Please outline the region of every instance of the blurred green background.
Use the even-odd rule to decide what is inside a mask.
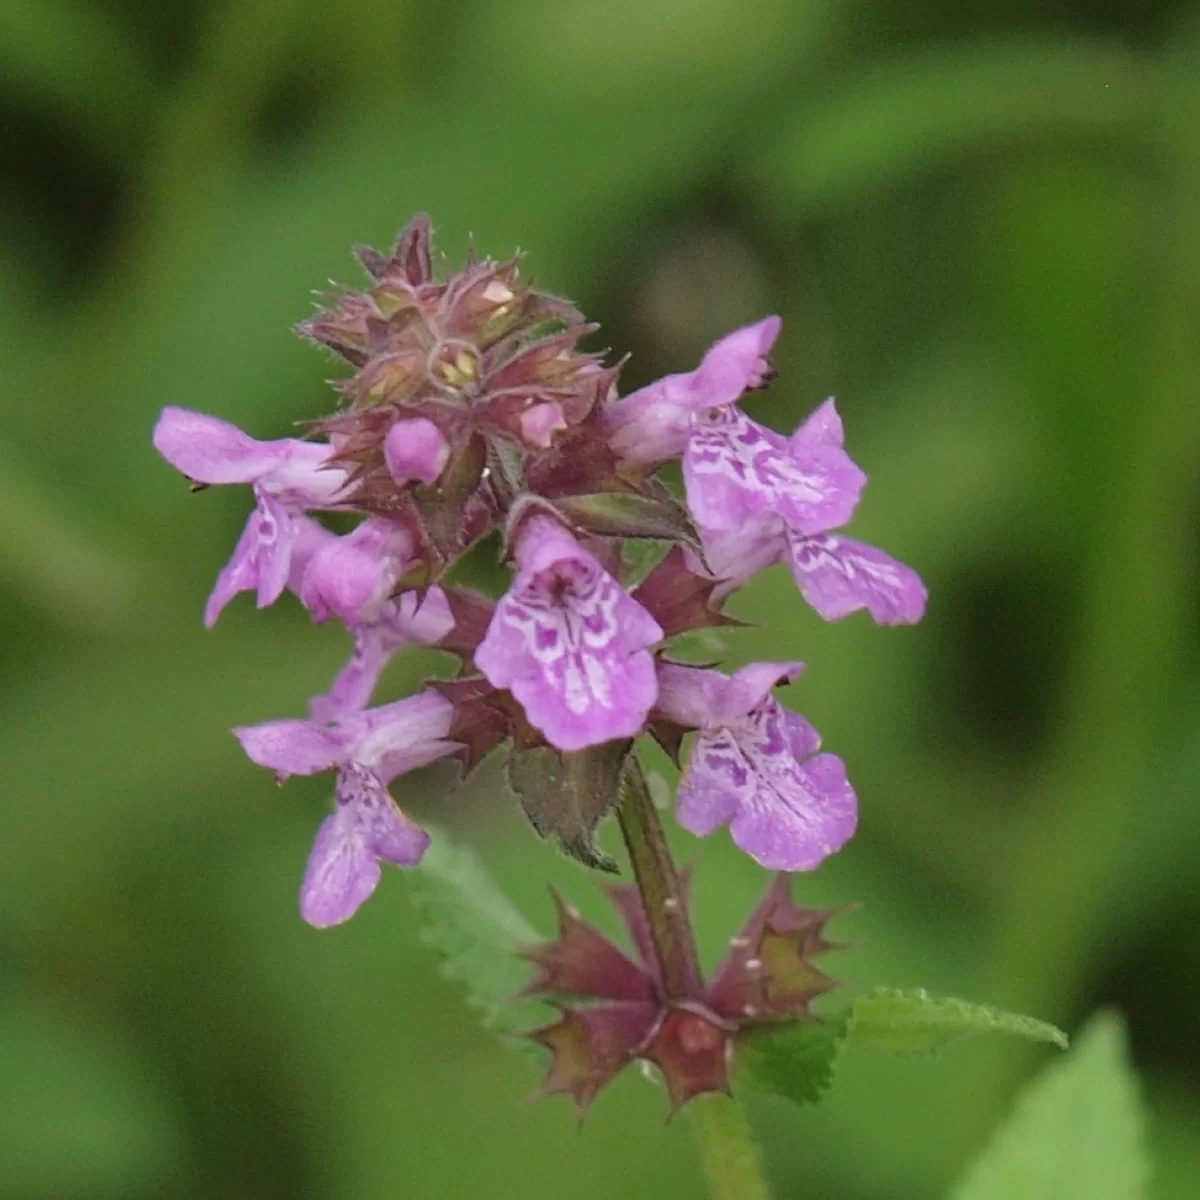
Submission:
[[[791,696],[848,762],[863,804],[860,836],[795,890],[808,903],[862,901],[838,931],[862,944],[828,965],[856,984],[917,985],[1020,1009],[1073,1028],[1099,1005],[1125,1011],[1150,1110],[1157,1199],[1200,1194],[1200,958],[1197,954],[1200,731],[1200,12],[1195,3],[1001,0],[981,14],[944,0],[341,0],[1,0],[0,17],[0,750],[7,814],[0,842],[0,1195],[12,1199],[106,1198],[693,1197],[702,1189],[686,1119],[666,1124],[664,1097],[631,1072],[599,1099],[581,1133],[565,1100],[525,1104],[538,1072],[482,1032],[419,938],[399,871],[348,927],[318,934],[299,922],[294,896],[329,781],[294,780],[280,793],[227,734],[230,725],[299,713],[345,655],[345,634],[310,627],[292,600],[260,615],[244,597],[206,634],[201,604],[245,517],[249,495],[234,488],[195,495],[149,448],[151,422],[166,402],[214,412],[269,438],[330,407],[329,362],[288,332],[329,277],[357,283],[351,243],[385,244],[417,208],[433,213],[442,250],[459,262],[469,233],[487,254],[527,248],[533,275],[604,323],[603,343],[634,354],[626,386],[691,366],[708,342],[738,323],[781,311],[780,379],[753,410],[782,428],[836,392],[854,453],[873,478],[854,530],[920,568],[933,598],[921,627],[879,631],[863,616],[824,626],[776,572],[734,602],[762,626],[735,637],[733,655],[804,658],[809,672]],[[1045,1051],[981,1042],[917,1065],[848,1052],[834,1093],[820,1110],[754,1105],[779,1196],[858,1200],[941,1195]],[[447,799],[437,772],[401,785],[405,806],[476,845],[536,924],[549,926],[548,876],[597,915],[594,880],[535,840],[487,771]],[[722,836],[678,847],[696,858],[700,937],[713,953],[766,881]],[[436,661],[397,663],[396,695]]]

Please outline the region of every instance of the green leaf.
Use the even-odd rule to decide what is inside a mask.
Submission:
[[[508,774],[511,785],[520,797],[524,812],[541,837],[554,837],[568,854],[588,866],[611,872],[617,871],[617,864],[595,844],[595,831],[598,824],[618,803],[621,772],[629,752],[631,741],[619,740],[566,754],[545,746],[517,753],[509,759]]]
[[[748,1087],[789,1100],[800,1105],[818,1103],[831,1083],[837,1058],[848,1031],[848,1016],[844,1013],[832,1020],[811,1022],[791,1022],[775,1027],[768,1026],[748,1031],[737,1042],[735,1063],[739,1082]]]
[[[953,1200],[1139,1200],[1146,1195],[1147,1165],[1142,1139],[1143,1118],[1135,1076],[1128,1065],[1124,1031],[1119,1019],[1103,1014],[1088,1024],[1069,1056],[1046,1067],[1017,1102],[1013,1112],[953,1192]]]
[[[564,497],[556,500],[556,506],[571,519],[590,532],[604,536],[657,539],[685,545],[701,552],[699,537],[685,509],[674,500],[621,492],[602,492]]]
[[[933,1054],[954,1041],[974,1033],[993,1032],[1049,1042],[1065,1048],[1067,1037],[1053,1026],[1034,1019],[951,998],[936,998],[919,989],[908,991],[880,988],[862,996],[835,1018],[814,1022],[799,1022],[748,1030],[738,1041],[738,1067],[745,1085],[802,1104],[819,1102],[831,1082],[840,1048],[847,1041],[904,1054]]]
[[[534,1026],[544,1014],[539,1002],[513,999],[529,981],[529,964],[519,956],[519,951],[543,939],[503,894],[473,851],[456,843],[443,832],[432,830],[432,842],[418,870],[408,873],[412,901],[423,917],[422,940],[441,953],[443,976],[466,986],[469,1002],[481,1013],[484,1024],[496,1032],[512,1034]]]
[[[849,1037],[853,1042],[902,1054],[934,1054],[958,1039],[973,1034],[991,1032],[1051,1043],[1066,1049],[1067,1036],[1052,1025],[1032,1018],[1004,1012],[995,1008],[951,998],[935,998],[922,989],[904,990],[878,988],[856,1000],[851,1009]]]

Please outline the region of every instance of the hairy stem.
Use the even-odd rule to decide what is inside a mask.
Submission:
[[[734,1097],[718,1094],[705,1094],[694,1099],[688,1108],[693,1124],[712,1200],[769,1200],[770,1195],[763,1171],[762,1157],[740,1103]]]
[[[677,872],[641,766],[635,754],[630,754],[622,776],[618,818],[646,915],[667,1000],[700,1000],[702,989],[697,953],[682,882]]]

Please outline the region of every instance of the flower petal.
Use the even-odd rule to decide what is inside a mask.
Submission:
[[[843,762],[834,755],[820,754],[803,766],[782,766],[771,773],[771,786],[759,788],[730,824],[734,842],[768,870],[812,870],[853,836],[857,819],[857,798],[846,778]]]
[[[284,451],[281,461],[258,481],[261,488],[273,495],[289,510],[297,513],[311,509],[339,507],[348,476],[345,469],[329,462],[334,452],[331,445],[284,438],[275,444]]]
[[[774,513],[767,513],[734,529],[718,530],[699,527],[704,553],[704,565],[712,576],[722,581],[713,592],[714,600],[721,598],[782,558],[787,552],[787,531],[782,519]]]
[[[305,920],[319,928],[345,922],[374,891],[381,875],[379,859],[401,866],[416,865],[429,845],[429,838],[399,810],[378,777],[367,769],[351,762],[338,771],[337,810],[321,824],[308,862],[300,894],[301,913]]]
[[[488,629],[475,654],[476,665],[495,687],[510,689],[522,705],[529,720],[560,750],[573,750],[640,733],[658,690],[653,661],[646,648],[663,638],[657,622],[558,523],[536,517],[525,524],[516,551],[519,569],[510,589],[495,607]]]
[[[733,403],[748,389],[762,386],[769,370],[767,357],[780,331],[782,322],[779,316],[771,315],[756,323],[738,329],[719,340],[707,351],[697,371],[688,376],[687,397],[677,399],[695,410],[701,407],[717,407]]]
[[[281,777],[315,774],[337,765],[344,757],[343,740],[333,731],[304,720],[284,719],[248,726],[236,727],[233,731],[249,758],[257,764],[275,770]]]
[[[219,573],[205,606],[204,615],[204,626],[210,629],[214,626],[224,608],[239,592],[257,589],[259,582],[257,555],[261,514],[257,505],[248,518],[230,559]]]
[[[844,428],[834,400],[831,396],[809,415],[794,432],[791,439],[792,448],[797,451],[805,444],[821,444],[839,449],[844,446]]]
[[[310,698],[309,710],[312,720],[320,722],[337,721],[363,709],[369,704],[381,674],[394,655],[410,642],[428,646],[437,643],[453,629],[455,623],[445,593],[435,586],[423,595],[414,591],[405,592],[397,600],[384,602],[378,621],[353,626],[354,648],[348,660],[335,677],[327,693]]]
[[[301,599],[317,621],[324,621],[334,613],[350,626],[378,620],[379,611],[411,563],[414,542],[408,530],[384,517],[368,517],[350,533],[321,548],[313,555],[301,585]]]
[[[275,500],[256,488],[256,507],[251,513],[229,561],[219,574],[205,607],[204,622],[207,628],[212,628],[225,606],[241,591],[257,590],[257,607],[264,608],[275,602],[290,580],[294,518]]]
[[[256,605],[261,609],[273,604],[286,588],[290,573],[291,555],[293,542],[292,517],[283,505],[266,493],[259,493],[258,499],[255,556],[258,580]]]
[[[339,772],[337,792],[339,805],[354,816],[365,844],[374,857],[398,866],[412,866],[419,862],[430,842],[429,836],[411,821],[397,806],[379,777],[373,771],[352,762]]]
[[[842,450],[818,443],[802,442],[797,453],[781,435],[751,420],[735,405],[694,417],[682,463],[688,507],[698,525],[713,531],[738,531],[770,512],[778,515],[792,528],[801,533],[822,532],[845,523],[852,515],[867,477]]]
[[[444,591],[435,586],[422,593],[411,591],[403,593],[385,615],[384,622],[399,635],[422,645],[436,645],[454,629],[455,621],[449,602]]]
[[[722,729],[701,734],[694,743],[677,791],[677,820],[682,827],[697,836],[707,836],[736,815],[748,790],[753,787],[751,769],[728,731]]]
[[[338,730],[351,746],[350,758],[368,768],[386,783],[402,773],[430,763],[454,750],[456,744],[446,740],[454,715],[454,705],[438,692],[430,689],[388,704],[365,710],[343,720]]]
[[[800,662],[767,662],[749,664],[735,671],[728,679],[715,707],[713,723],[723,725],[746,715],[768,697],[772,689],[782,683],[792,681],[804,670],[804,664]]]
[[[607,407],[604,418],[612,431],[609,444],[619,456],[630,462],[656,462],[679,456],[685,450],[692,415],[705,408],[717,408],[734,403],[746,389],[762,385],[768,370],[766,358],[782,324],[778,316],[773,316],[735,331],[712,345],[695,371],[668,375]]]
[[[219,418],[169,405],[162,412],[153,432],[153,444],[162,456],[188,478],[207,484],[251,483],[282,463],[287,455],[284,443],[278,441],[264,442],[254,439],[234,425]]]
[[[617,739],[637,736],[642,730],[657,693],[654,660],[647,650],[624,658],[586,654],[565,655],[538,677],[515,680],[510,687],[532,725],[540,730],[554,747],[570,752]]]
[[[363,709],[369,704],[382,671],[396,649],[404,644],[404,638],[398,639],[387,629],[379,625],[364,625],[354,631],[354,647],[348,660],[335,676],[327,693],[309,698],[309,713],[314,722],[334,722]]]
[[[352,814],[341,807],[322,822],[310,853],[300,891],[299,901],[302,918],[315,928],[326,928],[347,921],[374,891],[382,873],[379,864],[368,848],[358,823]]]
[[[788,558],[794,580],[807,601],[826,620],[837,620],[859,609],[866,608],[878,624],[892,625],[918,622],[924,614],[927,590],[916,572],[876,548],[839,535],[826,535],[789,538]]]
[[[660,659],[657,664],[658,692],[656,711],[674,722],[687,728],[701,728],[718,724],[716,715],[730,678],[719,671]]]
[[[723,727],[706,731],[695,741],[679,788],[677,817],[682,826],[703,837],[728,820],[735,843],[762,865],[774,870],[808,870],[839,848],[853,833],[856,820],[856,796],[847,781],[841,761],[830,754],[803,761],[819,747],[819,735],[805,719],[769,698],[744,717]]]

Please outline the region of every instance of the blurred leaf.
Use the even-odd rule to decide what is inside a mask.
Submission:
[[[1066,1049],[1067,1036],[1049,1023],[952,998],[935,998],[922,989],[907,990],[878,988],[856,1000],[851,1011],[850,1039],[856,1043],[901,1054],[934,1054],[962,1037],[979,1033],[997,1033],[1051,1043]]]
[[[1142,1141],[1142,1115],[1136,1079],[1127,1062],[1124,1029],[1116,1017],[1099,1016],[1090,1023],[1067,1058],[1046,1068],[1018,1101],[1013,1113],[953,1193],[953,1200],[1142,1200],[1146,1193],[1147,1166]]]
[[[154,1073],[131,1055],[131,1048],[98,1026],[90,1026],[39,995],[18,993],[0,999],[0,1158],[0,1193],[7,1196],[128,1195],[162,1188],[185,1154],[180,1131],[173,1121],[169,1100],[154,1084]]]
[[[514,1002],[514,998],[529,981],[529,967],[517,952],[542,940],[540,935],[508,901],[473,851],[455,843],[444,832],[432,830],[433,840],[418,870],[408,874],[412,901],[422,914],[424,925],[422,939],[442,955],[442,974],[466,987],[469,1002],[480,1011],[485,1025],[500,1033],[515,1033],[537,1022],[540,1006],[536,1001]]]
[[[98,537],[94,519],[77,522],[69,508],[76,500],[59,494],[7,445],[0,443],[0,532],[0,578],[22,594],[31,606],[50,612],[63,625],[80,627],[111,625],[128,616],[146,569],[120,553],[107,536]]]
[[[1009,39],[1001,42],[978,41],[950,49],[942,48],[867,68],[839,86],[825,88],[814,105],[804,109],[772,145],[754,147],[748,170],[762,199],[793,215],[797,205],[809,210],[833,208],[981,144],[1040,135],[1131,139],[1144,132],[1150,110],[1152,75],[1147,63],[1113,44]]]
[[[87,135],[96,147],[115,158],[127,153],[153,107],[149,66],[138,54],[135,41],[118,28],[101,6],[78,0],[39,0],[35,3],[0,4],[0,73],[8,87],[18,87],[36,102],[48,105],[59,119]]]
[[[845,1013],[832,1020],[813,1022],[792,1022],[779,1027],[751,1031],[741,1037],[736,1046],[736,1065],[741,1082],[747,1086],[801,1105],[818,1103],[831,1083],[838,1054],[847,1035],[849,1022]]]

